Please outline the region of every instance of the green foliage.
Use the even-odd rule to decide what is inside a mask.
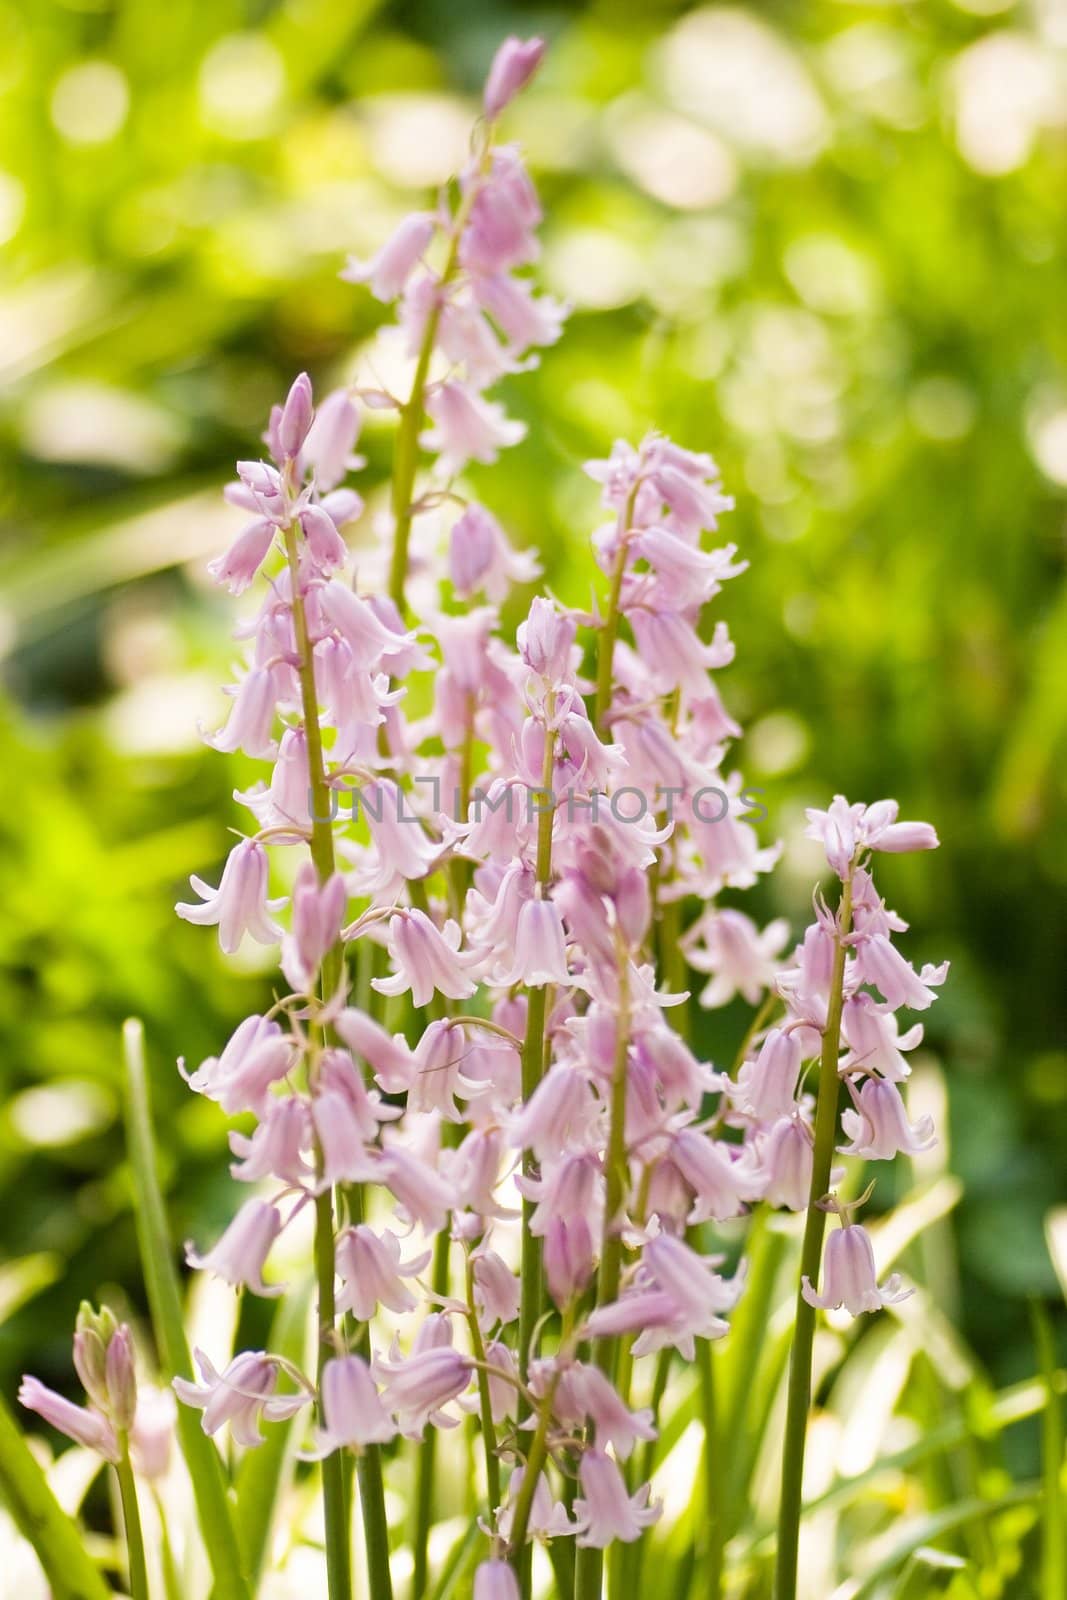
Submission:
[[[1034,1370],[1026,1298],[1056,1295],[1040,1222],[1060,1193],[1067,1110],[1061,967],[1065,937],[1067,334],[1062,314],[1066,146],[1041,82],[1063,64],[1052,8],[791,4],[736,9],[596,0],[537,11],[554,44],[544,76],[514,116],[550,210],[543,275],[575,308],[563,341],[507,393],[531,432],[485,492],[516,540],[540,547],[554,591],[585,604],[593,576],[587,540],[599,517],[581,460],[654,425],[718,456],[738,507],[724,525],[752,565],[722,604],[739,648],[723,694],[747,730],[737,758],[790,848],[761,905],[803,919],[813,866],[799,839],[804,804],[892,793],[942,834],[937,858],[889,863],[884,881],[913,908],[912,954],[953,957],[953,976],[928,1021],[928,1051],[945,1069],[951,1168],[963,1193],[907,1244],[937,1348],[910,1371],[899,1398],[943,1456],[901,1445],[896,1472],[921,1472],[929,1517],[890,1550],[881,1593],[1010,1593],[974,1585],[973,1571],[1008,1571],[1033,1522],[1030,1492],[1006,1486],[1040,1473],[1039,1432],[1024,1419],[1000,1452],[998,1386]],[[324,385],[354,373],[379,308],[336,276],[346,250],[365,255],[446,170],[492,44],[532,21],[526,7],[310,0],[300,4],[1,3],[0,233],[9,234],[1,276],[0,636],[8,700],[0,716],[0,1192],[18,1200],[0,1212],[0,1380],[8,1393],[25,1364],[62,1384],[74,1306],[101,1291],[144,1311],[123,1148],[117,1026],[132,1011],[144,1018],[156,1063],[213,1054],[239,1017],[266,998],[262,971],[234,972],[170,911],[188,875],[222,858],[242,770],[194,747],[195,717],[216,726],[230,646],[201,570],[229,528],[217,492],[299,366]],[[174,1238],[206,1235],[229,1208],[222,1122],[161,1068],[153,1082]],[[754,1424],[734,1492],[759,1481],[758,1445],[785,1346],[724,1351],[727,1405]],[[745,1024],[732,1012],[701,1020],[703,1048],[728,1061]],[[843,1542],[868,1533],[869,1503],[831,1482]],[[378,423],[364,438],[372,510],[377,508],[391,441]],[[921,1547],[937,1533],[970,1567],[933,1573]],[[1041,1333],[1046,1379],[1063,1339],[1062,1308]],[[854,1385],[876,1342],[864,1336],[844,1367]],[[899,1476],[884,1516],[908,1500]],[[851,1478],[866,1496],[881,1468]]]

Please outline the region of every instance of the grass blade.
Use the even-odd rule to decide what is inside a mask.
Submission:
[[[1065,1540],[1065,1515],[1062,1476],[1064,1457],[1064,1431],[1053,1329],[1046,1307],[1035,1301],[1031,1308],[1036,1348],[1045,1392],[1045,1403],[1042,1421],[1042,1470],[1044,1489],[1043,1499],[1042,1600],[1058,1600],[1067,1593],[1067,1544]]]
[[[181,1298],[158,1177],[144,1054],[143,1027],[133,1018],[124,1024],[123,1035],[126,1081],[127,1143],[136,1186],[135,1217],[145,1282],[160,1360],[167,1376],[193,1377],[183,1323]],[[243,1572],[240,1550],[228,1502],[222,1464],[213,1442],[203,1433],[197,1413],[186,1406],[178,1405],[178,1434],[194,1490],[200,1529],[213,1574],[215,1600],[249,1600],[249,1588]]]
[[[36,1552],[56,1600],[113,1600],[110,1589],[87,1555],[80,1530],[60,1507],[39,1465],[7,1408],[0,1401],[0,1491],[19,1530]]]

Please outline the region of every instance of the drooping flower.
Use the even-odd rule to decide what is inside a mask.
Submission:
[[[276,1395],[279,1370],[278,1360],[261,1351],[244,1351],[237,1355],[220,1375],[203,1351],[196,1348],[194,1357],[202,1379],[201,1384],[178,1376],[173,1381],[173,1387],[181,1402],[203,1411],[202,1427],[205,1433],[213,1434],[229,1422],[234,1441],[249,1448],[263,1442],[258,1423],[288,1420],[310,1401],[311,1393],[302,1391],[291,1395]]]
[[[190,923],[218,926],[220,947],[227,954],[235,954],[246,932],[258,942],[267,945],[278,943],[283,931],[270,916],[285,905],[285,899],[268,899],[268,858],[262,845],[252,838],[240,841],[229,854],[218,888],[214,889],[197,876],[191,876],[190,883],[201,898],[202,904],[180,903],[175,907],[178,915]]]
[[[832,1231],[827,1241],[823,1266],[823,1290],[817,1294],[806,1274],[802,1280],[802,1292],[808,1304],[821,1309],[846,1308],[852,1316],[875,1311],[906,1298],[915,1291],[903,1287],[900,1275],[894,1274],[879,1288],[870,1236],[860,1224],[850,1224]]]

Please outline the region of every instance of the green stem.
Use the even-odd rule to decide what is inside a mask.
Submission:
[[[135,1480],[130,1460],[127,1435],[119,1434],[121,1457],[116,1469],[120,1493],[125,1531],[131,1600],[149,1600],[147,1569],[142,1528]]]
[[[501,1503],[500,1468],[492,1410],[489,1374],[485,1369],[486,1355],[485,1344],[475,1307],[473,1266],[468,1256],[466,1272],[466,1286],[469,1309],[468,1321],[473,1354],[478,1364],[478,1386],[487,1483],[488,1525],[494,1528],[496,1515]]]
[[[626,1165],[625,1126],[630,1010],[628,959],[619,943],[619,992],[617,1005],[615,1058],[613,1068],[608,1145],[605,1162],[605,1203],[600,1265],[598,1273],[596,1303],[597,1307],[609,1304],[617,1298],[621,1276],[623,1245],[618,1223],[624,1204],[627,1178]],[[603,1574],[603,1551],[585,1547],[577,1553],[576,1566],[575,1600],[600,1600]],[[609,1378],[613,1376],[617,1341],[609,1337],[594,1340],[593,1359]]]
[[[627,527],[620,527],[619,547],[612,574],[607,613],[599,637],[598,645],[597,672],[593,722],[600,737],[606,737],[605,718],[610,703],[613,684],[614,651],[618,636],[620,617],[619,608],[628,552],[628,545],[625,538]],[[624,521],[628,524],[632,509],[632,495]]]
[[[438,1429],[430,1427],[418,1448],[418,1460],[414,1519],[412,1600],[422,1600],[429,1591],[429,1539],[433,1518]],[[450,1234],[447,1226],[435,1235],[432,1286],[436,1296],[447,1296],[449,1287]]]
[[[444,302],[443,292],[456,276],[459,266],[459,249],[462,233],[480,185],[472,180],[453,220],[451,242],[441,277],[438,296],[427,318],[408,400],[400,407],[400,420],[394,452],[391,503],[394,525],[394,540],[390,568],[389,595],[404,615],[409,540],[413,514],[413,496],[419,456],[418,438],[424,415],[426,387]],[[493,130],[490,124],[485,130],[479,177],[487,170]]]
[[[820,1063],[812,1175],[802,1248],[788,1386],[777,1544],[775,1600],[795,1600],[805,1446],[811,1395],[811,1368],[816,1310],[804,1298],[801,1284],[805,1276],[817,1288],[827,1214],[818,1205],[828,1190],[837,1132],[840,1083],[838,1067],[847,937],[851,927],[852,867],[843,888],[838,913],[838,926]]]
[[[524,1197],[520,1268],[521,1290],[519,1326],[519,1360],[521,1377],[526,1378],[534,1332],[542,1312],[542,1241],[532,1233],[530,1225],[535,1205]],[[546,1051],[547,986],[538,986],[527,990],[527,1017],[521,1060],[522,1093],[524,1102],[528,1102],[544,1075]],[[551,881],[554,801],[539,811],[535,866],[536,892],[543,895]],[[555,767],[555,734],[547,725],[555,710],[555,694],[549,693],[546,703],[547,714],[541,778],[541,800],[553,794]],[[531,1175],[532,1159],[529,1151],[524,1151],[522,1165],[524,1176]]]
[[[547,1443],[553,1403],[559,1378],[558,1372],[553,1378],[538,1410],[538,1422],[526,1461],[522,1484],[516,1501],[509,1542],[513,1559],[528,1570],[528,1565],[522,1561],[525,1552],[530,1516],[537,1483],[547,1459]]]
[[[297,527],[292,524],[285,531],[285,545],[290,579],[291,599],[308,759],[309,782],[314,809],[310,850],[321,883],[327,881],[336,869],[329,792],[323,750],[312,647],[300,579]],[[350,1510],[342,1455],[337,1450],[323,1459],[322,1477],[329,1600],[351,1600],[352,1588]],[[322,1375],[333,1356],[336,1321],[335,1286],[335,1225],[333,1196],[328,1188],[315,1199],[315,1264],[318,1299],[317,1375],[321,1407]],[[339,942],[325,955],[320,972],[324,999],[329,1000],[335,993],[343,971],[344,957]]]
[[[158,1351],[165,1375],[193,1378],[183,1321],[182,1305],[158,1176],[144,1056],[143,1027],[133,1018],[124,1024],[123,1037],[126,1077],[127,1144],[133,1172],[136,1198],[135,1217],[144,1279]],[[248,1600],[249,1593],[228,1500],[221,1460],[213,1441],[203,1432],[197,1412],[179,1404],[177,1420],[178,1434],[193,1486],[198,1522],[214,1577],[217,1600]]]
[[[697,1340],[702,1421],[704,1430],[703,1483],[705,1498],[707,1600],[721,1600],[723,1571],[724,1535],[723,1513],[724,1505],[724,1490],[721,1453],[722,1439],[719,1429],[714,1354],[710,1340]]]
[[[352,1588],[350,1519],[342,1454],[336,1450],[322,1460],[322,1467],[328,1588],[330,1600],[351,1600]],[[318,1347],[317,1376],[320,1397],[325,1369],[335,1353],[333,1347],[336,1318],[335,1293],[335,1246],[333,1201],[328,1189],[317,1197],[315,1205],[315,1263],[318,1294]]]

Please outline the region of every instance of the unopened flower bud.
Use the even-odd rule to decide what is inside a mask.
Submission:
[[[98,1333],[91,1327],[78,1326],[73,1339],[73,1362],[78,1376],[87,1395],[92,1402],[103,1410],[107,1410],[109,1398],[106,1373],[107,1350]],[[77,1321],[81,1324],[81,1313]]]
[[[486,117],[494,120],[527,84],[542,60],[545,50],[545,39],[536,36],[524,41],[512,36],[504,40],[496,52],[487,78],[484,101]]]
[[[137,1388],[132,1337],[128,1325],[121,1323],[107,1346],[106,1359],[106,1373],[108,1402],[105,1408],[114,1426],[122,1432],[126,1432],[133,1426],[137,1403]]]
[[[279,446],[286,457],[294,457],[298,454],[310,429],[314,413],[311,381],[306,373],[301,373],[290,388],[278,424],[277,432]]]

